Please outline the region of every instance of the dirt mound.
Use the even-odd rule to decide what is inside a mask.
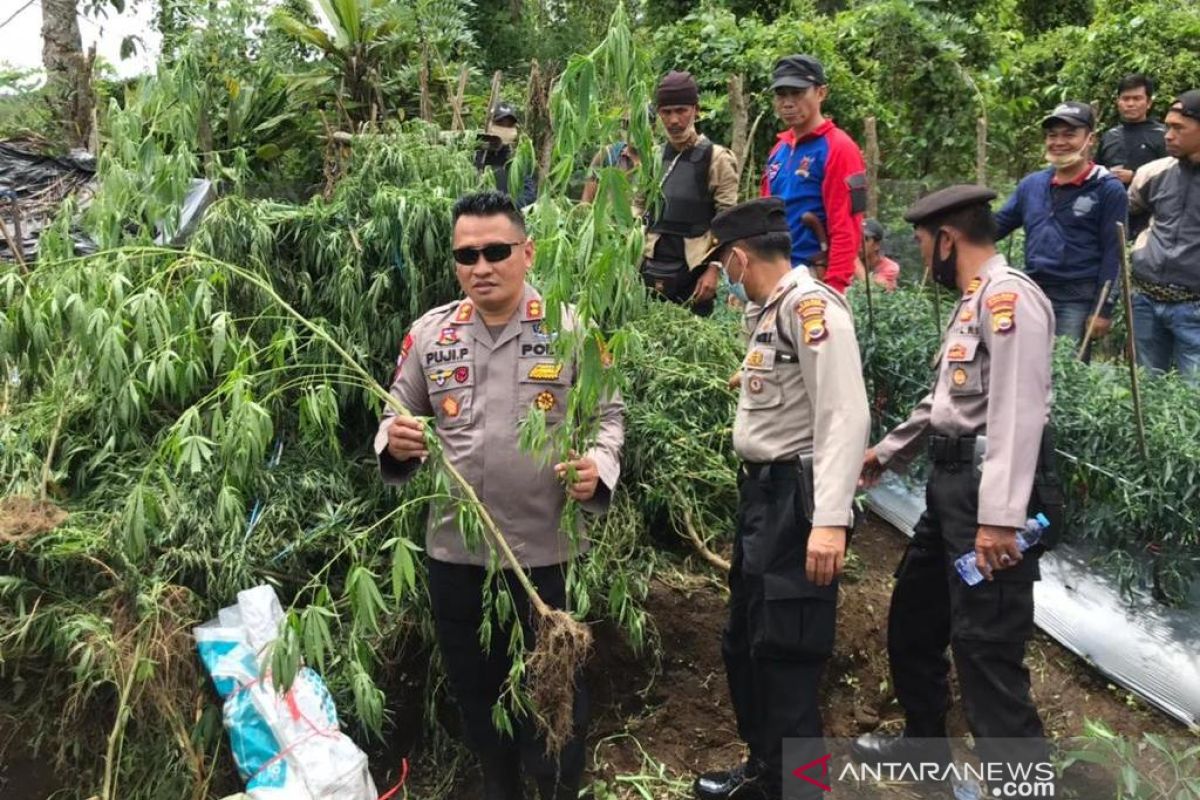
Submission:
[[[66,520],[68,516],[67,512],[50,502],[18,496],[9,496],[0,500],[0,543],[16,543],[31,539],[52,530]]]

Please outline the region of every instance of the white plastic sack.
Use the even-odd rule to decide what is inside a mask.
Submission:
[[[290,690],[281,696],[260,668],[265,647],[274,640],[283,613],[273,588],[263,585],[239,593],[237,605],[221,609],[217,618],[193,629],[201,659],[224,700],[223,717],[234,757],[250,800],[375,800],[378,796],[368,770],[366,756],[340,730],[333,700],[319,674],[305,666],[299,671]]]

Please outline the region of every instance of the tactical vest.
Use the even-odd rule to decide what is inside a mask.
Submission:
[[[687,152],[681,155],[668,143],[663,146],[663,207],[657,220],[650,226],[649,230],[660,234],[691,238],[703,235],[709,228],[716,211],[709,187],[709,170],[713,153],[713,143],[703,137]]]

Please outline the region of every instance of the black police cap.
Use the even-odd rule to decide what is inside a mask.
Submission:
[[[971,184],[949,186],[921,198],[911,205],[903,216],[904,220],[916,226],[923,222],[969,206],[980,204],[986,205],[998,197],[997,193],[983,186]]]
[[[711,222],[711,232],[718,246],[742,239],[773,232],[789,232],[784,202],[777,196],[750,200],[734,206],[716,215]]]

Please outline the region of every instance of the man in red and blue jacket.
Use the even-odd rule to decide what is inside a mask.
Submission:
[[[774,68],[772,88],[776,113],[787,126],[769,155],[761,184],[761,196],[777,196],[784,200],[792,239],[792,264],[817,266],[825,260],[824,282],[843,293],[853,280],[866,202],[866,173],[861,150],[847,134],[822,115],[821,106],[829,91],[822,62],[809,55],[791,55],[780,59]]]

